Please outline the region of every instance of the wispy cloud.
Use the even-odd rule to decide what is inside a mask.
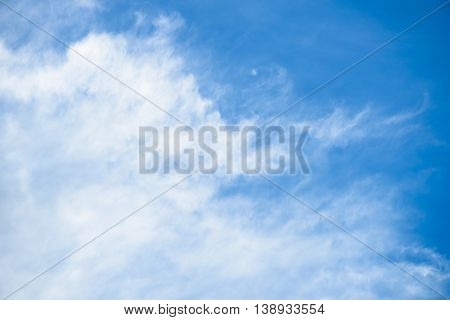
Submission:
[[[14,298],[128,298],[424,298],[435,297],[434,293],[283,195],[277,194],[261,198],[257,194],[271,187],[254,177],[242,182],[237,175],[225,182],[222,176],[198,176],[191,179],[51,272],[17,294]],[[138,127],[144,125],[160,126],[175,123],[166,115],[72,53],[48,48],[36,56],[31,42],[14,49],[3,42],[0,46],[0,97],[2,104],[0,116],[1,180],[1,210],[0,293],[5,295],[65,254],[178,180],[178,175],[138,175]],[[203,96],[197,75],[188,71],[185,54],[175,49],[173,31],[183,26],[183,20],[177,15],[160,17],[153,22],[154,33],[144,38],[128,34],[91,32],[70,45],[180,118],[194,125],[205,124],[219,125],[225,123],[214,96]],[[434,251],[407,242],[408,234],[398,226],[410,217],[409,207],[397,204],[402,192],[386,184],[383,177],[376,175],[350,181],[338,192],[310,179],[297,185],[297,192],[320,210],[386,253],[431,285],[443,290],[448,280],[448,262]],[[345,148],[374,134],[375,123],[382,124],[384,129],[376,128],[378,139],[390,139],[389,130],[400,129],[410,116],[393,114],[387,118],[374,115],[369,106],[354,115],[338,108],[326,115],[311,113],[305,122],[313,127],[310,148],[311,160],[320,164],[330,148]],[[260,85],[280,87],[287,96],[291,89],[282,68],[276,76],[271,75]],[[230,194],[223,192],[224,183],[238,190]],[[257,192],[249,192],[246,187],[253,183]],[[415,260],[417,253],[424,259]]]

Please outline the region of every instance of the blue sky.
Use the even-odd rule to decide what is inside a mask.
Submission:
[[[194,1],[181,4],[177,2],[139,2],[131,6],[126,2],[119,2],[108,11],[113,16],[120,11],[120,18],[111,25],[108,21],[103,22],[106,30],[117,30],[128,29],[137,9],[152,15],[176,11],[186,20],[188,37],[210,55],[211,71],[218,81],[236,81],[245,87],[250,77],[248,69],[274,64],[287,69],[292,83],[293,95],[300,97],[352,63],[438,5],[440,1],[399,1],[394,3],[387,1],[372,3],[353,1],[318,1],[313,3],[305,1],[280,3],[251,1],[245,2],[218,2]],[[448,32],[449,22],[447,9],[412,31],[324,90],[307,100],[312,104],[333,101],[344,102],[348,108],[357,108],[362,104],[373,102],[379,112],[413,109],[423,103],[424,95],[428,95],[430,109],[420,117],[421,122],[433,137],[444,142],[450,140],[450,134],[445,119],[449,119],[448,75],[450,68],[450,62],[447,58],[450,49]],[[371,163],[365,163],[366,170],[383,172],[398,179],[407,179],[421,171],[432,168],[437,170],[424,182],[423,189],[409,195],[411,202],[427,213],[417,227],[424,241],[448,256],[450,248],[448,230],[448,209],[450,199],[447,195],[449,176],[448,168],[449,150],[445,146],[433,147],[429,141],[420,141],[421,137],[416,137],[412,143],[422,144],[411,149],[403,145],[401,155],[387,145],[380,146],[373,152],[367,147]],[[240,116],[251,111],[243,108],[233,111]],[[269,115],[282,106],[277,105],[271,110],[263,110],[264,115]],[[393,157],[374,156],[385,151],[379,148],[384,148]],[[229,112],[230,106],[224,103],[224,116]]]
[[[14,4],[15,8],[173,112],[196,124],[262,123],[439,5],[442,1],[313,1],[222,2],[196,1],[91,1],[32,4],[22,0]],[[261,179],[239,175],[235,177],[197,177],[138,219],[46,275],[19,293],[16,298],[230,298],[418,298],[440,298],[436,294],[333,229]],[[311,125],[312,132],[304,151],[312,169],[312,175],[278,176],[273,179],[444,294],[449,295],[450,245],[449,231],[449,142],[450,6],[448,6],[327,87],[307,99],[274,123],[282,125]],[[137,174],[136,138],[138,126],[171,123],[168,119],[66,51],[62,46],[2,6],[0,11],[1,73],[0,101],[2,166],[5,175],[0,179],[1,217],[0,267],[6,271],[0,283],[0,294],[7,294],[60,257],[180,177],[172,176],[142,176]],[[95,290],[83,283],[95,283]]]

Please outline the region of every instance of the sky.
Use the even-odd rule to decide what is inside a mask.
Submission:
[[[450,295],[449,181],[450,103],[450,4],[395,41],[273,122],[281,126],[309,126],[311,131],[304,149],[312,173],[274,176],[276,183],[324,214],[418,279],[400,270],[259,177],[240,173],[192,176],[139,213],[10,297],[17,299],[440,299]],[[70,46],[191,125],[261,124],[440,5],[444,1],[264,1],[137,1],[66,0],[32,3],[28,1],[5,2]],[[0,269],[0,295],[5,296],[79,246],[181,179],[182,174],[138,174],[138,127],[143,126],[177,126],[173,119],[0,4]]]

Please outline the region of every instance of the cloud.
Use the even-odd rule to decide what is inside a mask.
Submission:
[[[270,187],[256,177],[233,176],[228,179],[219,176],[194,176],[17,294],[13,298],[50,299],[88,299],[251,298],[436,298],[435,294],[280,192],[261,197]],[[36,56],[31,42],[14,49],[3,42],[0,46],[0,98],[2,102],[0,117],[1,179],[1,209],[0,294],[5,295],[71,251],[182,178],[176,174],[138,175],[138,127],[144,125],[178,125],[174,120],[70,51],[58,51],[50,47]],[[196,74],[189,70],[183,52],[175,50],[173,31],[184,26],[180,16],[160,16],[154,23],[155,32],[144,38],[130,34],[92,32],[70,44],[75,49],[178,117],[195,126],[203,124],[221,125],[226,122],[215,104],[216,97],[203,95]],[[297,192],[325,214],[380,250],[395,257],[395,261],[440,290],[444,290],[448,275],[448,262],[437,253],[418,245],[405,245],[407,236],[397,227],[408,218],[408,207],[397,205],[402,190],[388,187],[382,177],[372,176],[364,180],[353,180],[337,194],[309,181],[296,186]],[[306,120],[313,126],[314,159],[319,159],[332,147],[346,147],[371,135],[370,123],[376,118],[368,108],[352,116],[336,107],[331,114]],[[281,70],[272,81],[261,79],[263,85],[281,86],[286,72]],[[410,258],[418,253],[424,257],[420,262]],[[234,188],[238,191],[226,193],[223,188]],[[290,91],[287,82],[283,90]],[[240,119],[252,123],[252,119]]]

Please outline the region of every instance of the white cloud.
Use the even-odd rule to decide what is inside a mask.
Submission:
[[[380,297],[413,298],[436,297],[432,292],[284,195],[261,199],[244,190],[241,196],[224,196],[219,190],[224,185],[223,176],[194,176],[130,219],[17,294],[15,298],[281,298],[375,298]],[[5,295],[58,259],[180,179],[177,175],[138,175],[138,127],[144,125],[161,126],[175,121],[73,53],[51,51],[35,56],[32,46],[13,50],[2,44],[0,48],[0,96],[2,101],[0,134],[1,164],[4,173],[0,183],[9,189],[3,196],[1,221],[6,230],[1,237],[0,267],[2,271],[0,294]],[[72,45],[76,49],[176,116],[193,125],[207,124],[220,125],[223,121],[214,104],[214,97],[203,97],[195,75],[187,71],[183,55],[173,49],[171,33],[183,24],[179,17],[162,16],[155,22],[156,32],[144,39],[123,34],[91,33]],[[392,248],[386,244],[402,245],[402,234],[397,234],[395,217],[403,214],[404,209],[395,205],[397,192],[387,196],[382,186],[372,189],[373,181],[353,184],[339,196],[323,191],[320,197],[311,190],[302,194],[328,215],[383,251]],[[361,124],[371,115],[368,109],[352,117],[337,109],[332,114],[318,121],[313,138],[318,140],[317,150],[323,150],[333,145],[346,145],[369,134]],[[396,259],[437,288],[447,280],[448,263],[434,252],[423,249],[421,253],[429,259],[414,264],[401,253]]]

